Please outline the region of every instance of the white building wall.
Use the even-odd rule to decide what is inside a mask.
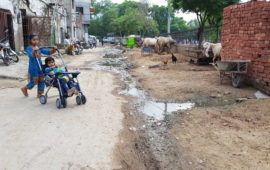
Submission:
[[[0,0],[0,9],[2,9],[9,10],[11,13],[13,17],[12,16],[13,24],[14,38],[15,46],[15,50],[18,51],[23,50],[23,36],[21,31],[19,30],[22,30],[22,26],[21,21],[20,19],[18,23],[17,17],[18,9],[17,7],[16,9],[16,5],[17,5],[19,0],[12,0],[14,1],[8,0]]]
[[[76,7],[83,7],[83,12],[84,12],[82,16],[82,26],[83,27],[79,28],[78,33],[79,31],[79,37],[82,38],[88,39],[84,36],[87,35],[88,35],[88,29],[90,22],[90,5],[91,1],[89,0],[76,0]]]
[[[75,38],[76,34],[75,32],[75,28],[76,24],[75,25],[76,20],[75,5],[75,0],[64,0],[64,5],[67,10],[67,16],[66,20],[67,24],[67,32],[71,38]]]
[[[13,19],[14,40],[15,44],[15,50],[18,51],[23,50],[24,48],[23,36],[22,19],[20,12],[20,9],[25,9],[26,11],[27,16],[44,16],[51,17],[52,19],[52,33],[54,29],[55,35],[55,42],[57,43],[61,43],[61,28],[63,28],[63,34],[67,32],[67,28],[68,24],[66,23],[70,21],[71,20],[67,20],[68,13],[67,10],[71,10],[71,12],[75,10],[71,8],[67,9],[65,5],[72,1],[73,0],[29,0],[29,8],[25,3],[25,1],[19,0],[0,0],[0,9],[3,9],[8,10],[12,13]],[[54,6],[54,10],[51,14],[48,9],[46,4],[47,4],[51,2],[56,2],[57,6]],[[73,26],[72,23],[71,26]]]

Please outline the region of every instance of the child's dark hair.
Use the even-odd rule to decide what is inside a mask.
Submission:
[[[45,60],[45,65],[47,68],[48,66],[49,68],[48,63],[53,61],[54,63],[55,61],[53,57],[47,57]]]
[[[29,34],[28,39],[30,40],[39,35],[35,33],[31,33],[33,34]]]
[[[33,33],[28,35],[28,40],[29,44],[31,44],[31,40],[35,37],[39,35],[35,33]]]

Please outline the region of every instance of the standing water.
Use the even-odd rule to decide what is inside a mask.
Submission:
[[[126,89],[119,93],[122,94],[131,96],[136,97],[136,106],[139,111],[147,116],[152,117],[157,120],[163,120],[166,115],[171,114],[175,112],[188,110],[194,107],[196,103],[188,102],[183,102],[185,103],[179,102],[157,101],[148,97],[148,95],[146,91],[137,87],[137,81],[132,77],[128,71],[133,65],[125,61],[126,57],[123,56],[123,51],[118,49],[112,48],[108,48],[103,56],[104,60],[92,63],[90,67],[96,70],[100,70],[111,71],[120,75],[121,80],[126,83]]]

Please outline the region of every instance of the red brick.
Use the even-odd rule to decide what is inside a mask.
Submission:
[[[248,2],[248,3],[230,6],[224,9],[224,24],[222,30],[222,50],[221,54],[222,60],[231,59],[249,59],[253,61],[250,65],[248,73],[248,77],[254,81],[259,83],[266,87],[267,83],[269,88],[270,78],[270,14],[270,2],[262,1],[255,2]]]

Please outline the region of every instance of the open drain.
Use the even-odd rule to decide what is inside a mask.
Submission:
[[[141,110],[144,114],[148,116],[153,117],[158,120],[160,120],[164,119],[164,116],[170,114],[174,112],[186,111],[192,109],[195,105],[195,103],[188,102],[186,103],[174,103],[166,102],[150,101],[146,101],[142,107],[142,110]]]
[[[201,97],[201,98],[188,101],[163,101],[152,99],[148,97],[148,93],[146,90],[139,88],[136,79],[134,79],[128,71],[133,65],[127,62],[122,54],[122,50],[109,49],[106,53],[103,61],[98,61],[91,64],[90,67],[84,68],[79,69],[92,70],[90,69],[108,71],[116,73],[120,76],[121,81],[123,81],[126,85],[126,89],[119,92],[121,94],[135,97],[136,99],[135,105],[138,111],[144,115],[148,117],[152,117],[157,120],[164,120],[165,116],[176,112],[182,112],[198,107],[220,107],[224,106],[231,105],[239,101],[236,99],[228,99],[209,97]]]

